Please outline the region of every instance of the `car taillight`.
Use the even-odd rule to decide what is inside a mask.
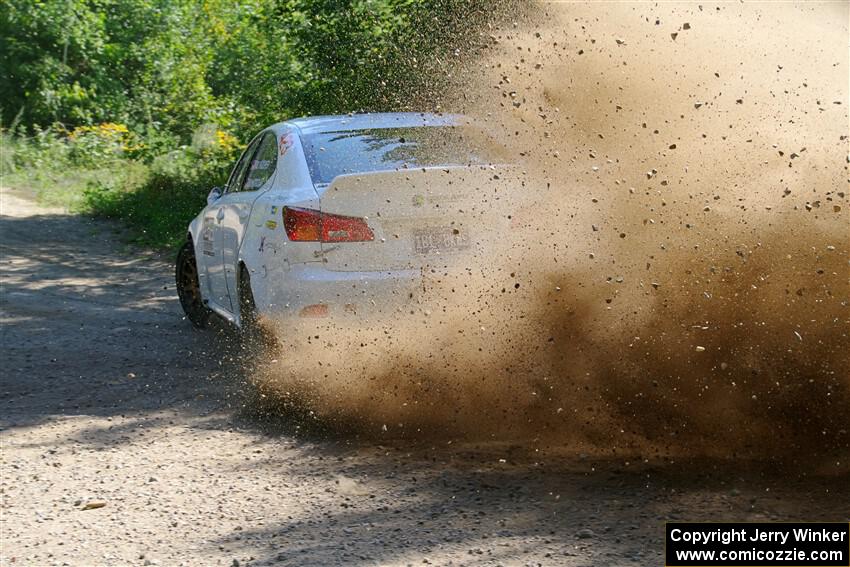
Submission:
[[[284,228],[288,237],[292,241],[331,242],[358,242],[374,240],[374,235],[364,218],[335,215],[309,209],[290,207],[284,207],[282,211]]]

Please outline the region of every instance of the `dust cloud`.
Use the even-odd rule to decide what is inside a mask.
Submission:
[[[255,378],[263,397],[327,423],[380,438],[412,437],[519,442],[533,449],[644,457],[682,455],[761,459],[845,469],[850,459],[850,209],[848,202],[848,3],[644,3],[545,3],[527,20],[491,28],[471,40],[477,56],[439,107],[469,114],[513,155],[518,167],[498,174],[481,191],[492,208],[511,222],[466,257],[460,271],[428,269],[421,293],[386,321],[288,320],[280,329],[280,349],[261,364]]]

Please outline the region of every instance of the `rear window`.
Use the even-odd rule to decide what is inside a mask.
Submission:
[[[481,138],[468,127],[456,126],[371,129],[317,133],[304,135],[302,141],[307,162],[314,184],[321,185],[328,184],[339,175],[420,167],[482,165],[494,162],[494,158],[482,149]]]

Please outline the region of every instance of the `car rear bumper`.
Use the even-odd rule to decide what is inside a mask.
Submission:
[[[354,318],[383,319],[410,312],[413,307],[422,288],[423,278],[420,269],[406,270],[356,272],[330,271],[323,263],[313,263],[293,265],[289,269],[271,272],[263,279],[264,301],[257,301],[257,307],[261,314],[273,318]]]

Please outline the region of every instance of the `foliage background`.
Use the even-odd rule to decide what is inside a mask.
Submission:
[[[45,201],[65,204],[90,213],[122,218],[136,228],[137,239],[148,245],[167,246],[181,241],[186,222],[198,211],[210,186],[221,183],[243,145],[260,127],[296,116],[384,110],[439,110],[439,100],[468,56],[482,46],[485,25],[509,16],[519,5],[509,0],[163,0],[0,0],[0,157],[2,184],[31,188]]]

